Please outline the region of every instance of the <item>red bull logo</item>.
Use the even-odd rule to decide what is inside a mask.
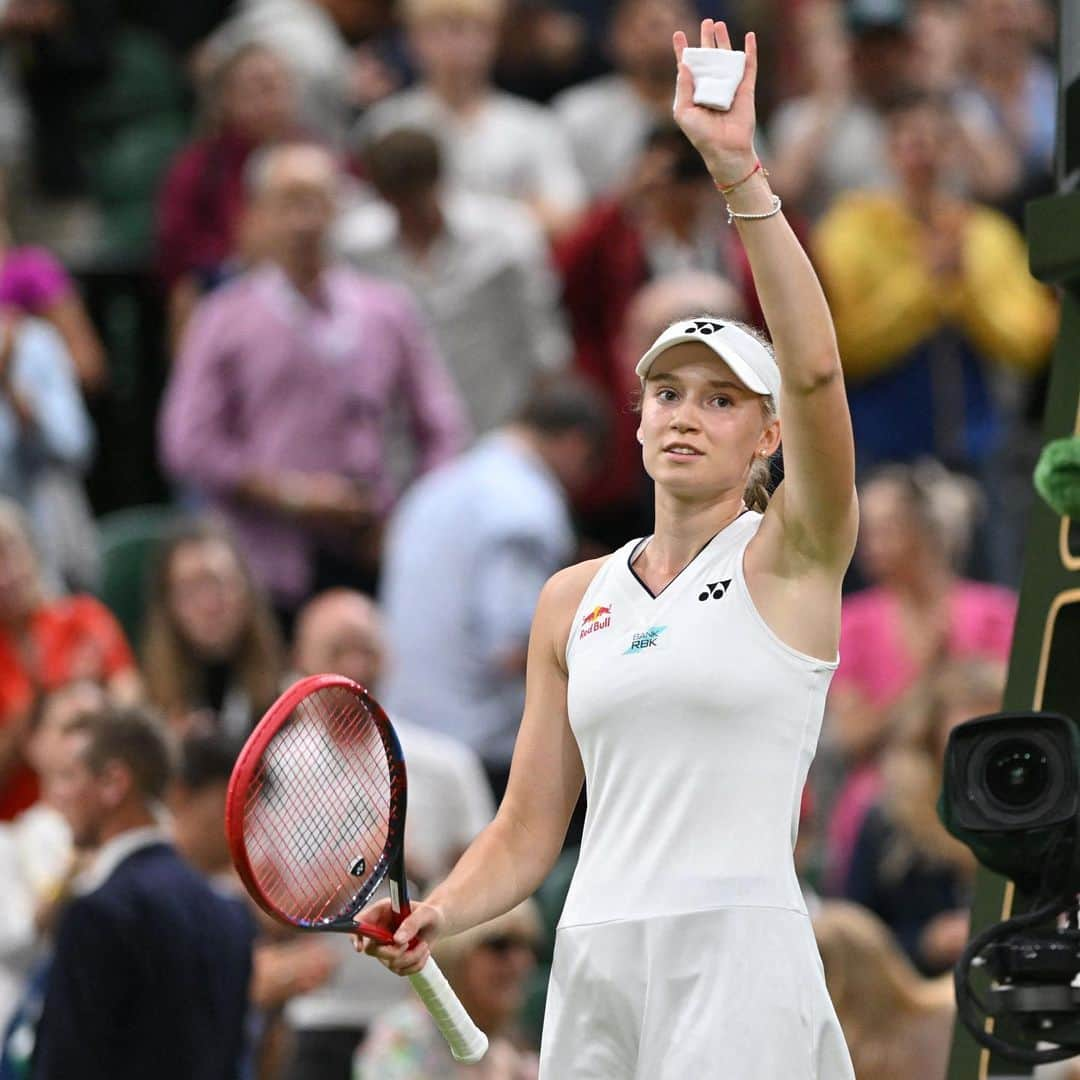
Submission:
[[[611,623],[611,606],[597,606],[584,615],[579,635],[579,641],[591,634],[610,627]]]

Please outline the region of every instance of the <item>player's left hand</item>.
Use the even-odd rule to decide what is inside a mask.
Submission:
[[[694,86],[692,73],[681,57],[689,39],[683,31],[676,31],[673,41],[678,68],[674,117],[679,126],[702,156],[715,181],[722,186],[737,182],[752,170],[757,160],[753,142],[756,127],[755,88],[757,69],[757,47],[755,33],[748,32],[745,39],[746,64],[745,71],[729,110],[721,111],[695,105],[693,101]],[[732,46],[725,23],[706,18],[701,25],[701,47],[731,50]]]

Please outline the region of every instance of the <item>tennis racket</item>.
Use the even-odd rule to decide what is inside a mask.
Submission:
[[[410,913],[403,849],[406,803],[406,770],[398,738],[383,710],[361,685],[341,676],[319,675],[302,679],[279,697],[249,736],[234,766],[227,794],[226,829],[233,861],[250,895],[268,915],[289,926],[306,930],[357,933],[389,945],[393,934],[378,926],[353,921],[387,877],[392,909],[399,923]],[[459,1061],[471,1063],[481,1060],[489,1044],[486,1035],[474,1024],[432,958],[419,973],[408,977]]]

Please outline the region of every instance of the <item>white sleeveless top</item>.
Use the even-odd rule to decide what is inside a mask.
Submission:
[[[569,719],[584,763],[588,804],[579,861],[559,925],[565,927],[745,905],[806,911],[792,859],[801,795],[819,735],[827,690],[836,664],[811,657],[786,645],[769,629],[752,603],[743,575],[743,555],[763,516],[748,510],[716,536],[660,594],[654,597],[629,565],[645,541],[633,541],[608,558],[590,585],[576,613],[567,646]]]

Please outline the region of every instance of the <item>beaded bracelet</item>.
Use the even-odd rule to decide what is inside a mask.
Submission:
[[[730,226],[735,220],[762,220],[770,218],[778,214],[782,207],[782,202],[779,196],[773,194],[773,203],[772,208],[768,211],[760,213],[739,213],[732,210],[729,205],[727,209],[727,222]]]
[[[713,182],[722,195],[726,195],[749,180],[760,171],[765,178],[768,178],[769,174],[759,159],[751,171],[744,177],[728,185],[722,185],[715,181]]]

